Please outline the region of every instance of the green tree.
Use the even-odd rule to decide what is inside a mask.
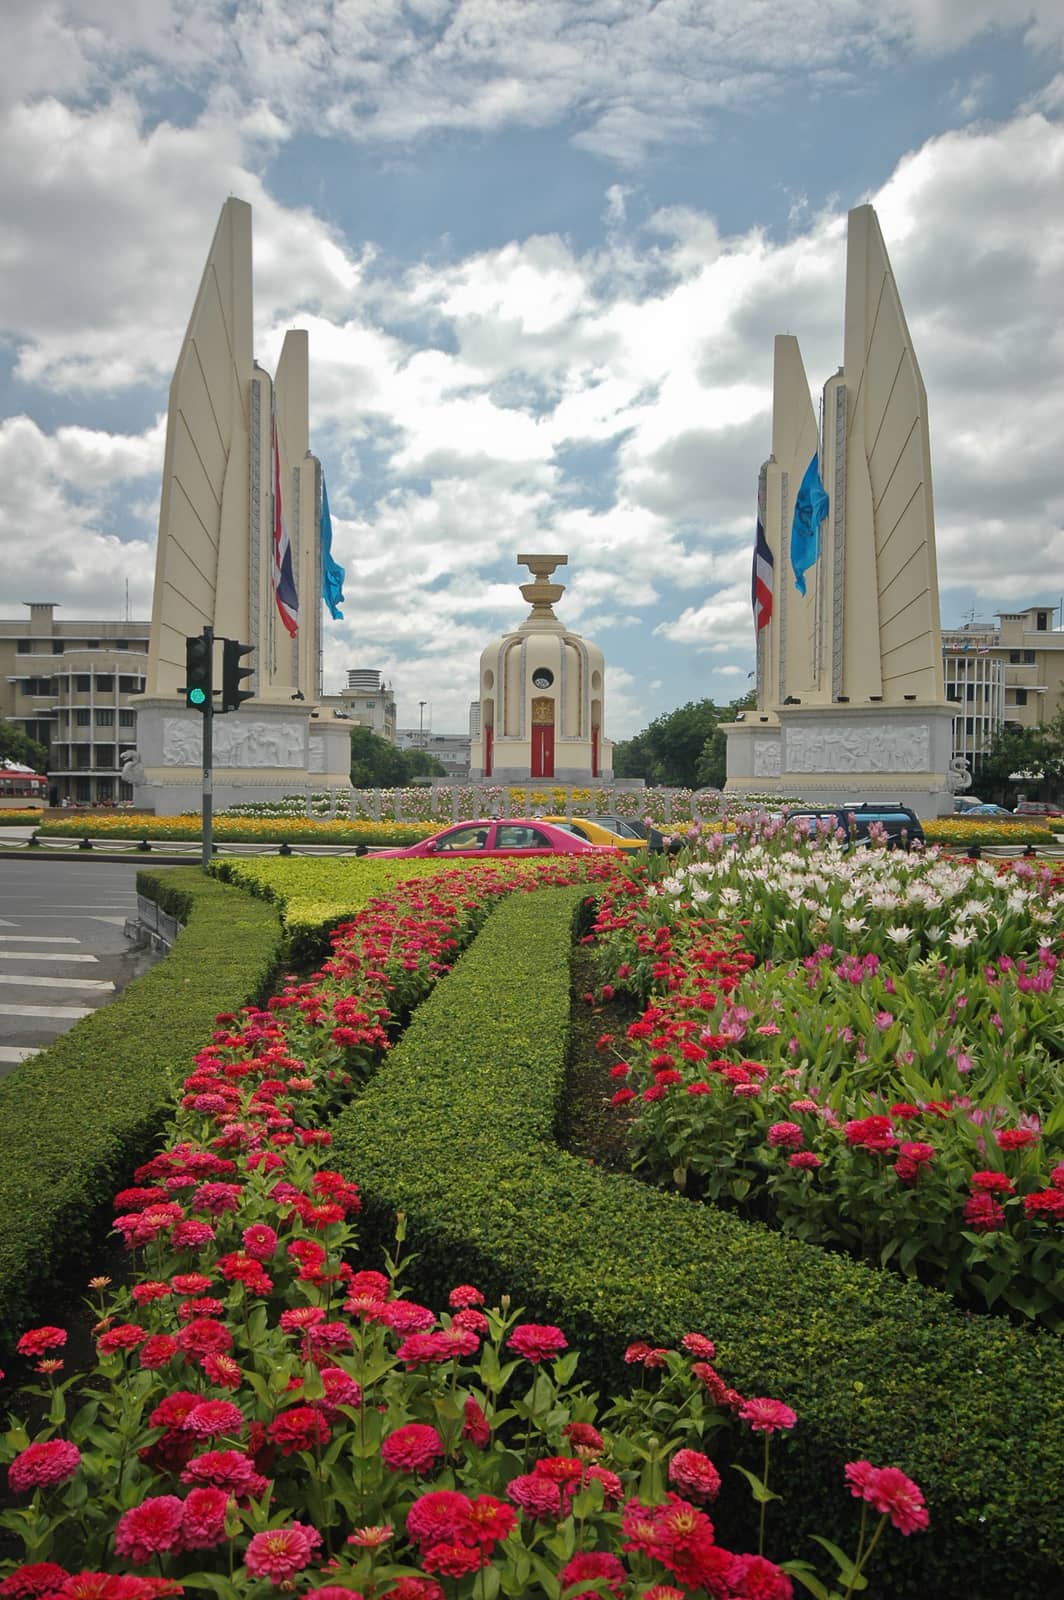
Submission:
[[[419,776],[446,776],[446,769],[437,758],[422,750],[400,750],[368,727],[356,726],[351,731],[351,782],[354,787],[363,789],[403,787]]]
[[[748,709],[757,702],[752,690],[722,709],[710,699],[687,703],[671,713],[659,717],[631,740],[620,742],[614,747],[614,773],[618,778],[641,777],[648,783],[674,787],[721,787],[725,780],[726,742],[720,724],[732,721],[737,713]]]
[[[47,771],[48,752],[45,746],[30,738],[20,729],[5,720],[0,719],[0,760],[9,760],[32,768],[35,772],[43,773]]]
[[[988,752],[983,757],[974,786],[982,799],[1006,804],[1021,792],[1029,795],[1037,780],[1012,781],[1012,774],[1020,772],[1037,773],[1046,771],[1046,730],[1023,727],[1017,724],[1005,723],[995,737]]]

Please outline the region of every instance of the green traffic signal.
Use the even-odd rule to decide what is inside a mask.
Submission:
[[[186,678],[184,691],[187,707],[203,712],[210,707],[213,688],[213,632],[206,627],[201,635],[186,638]]]

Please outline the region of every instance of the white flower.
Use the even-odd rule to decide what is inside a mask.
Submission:
[[[912,929],[904,925],[892,928],[885,929],[886,937],[893,943],[900,946],[909,942],[912,937]]]
[[[966,949],[976,940],[977,934],[975,930],[955,927],[948,936],[948,943],[954,948],[958,950]]]
[[[843,925],[848,932],[856,934],[862,931],[866,928],[866,919],[854,916],[846,919]]]

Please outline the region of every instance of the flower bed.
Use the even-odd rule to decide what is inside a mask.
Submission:
[[[832,845],[796,845],[786,835],[731,850],[720,841],[643,893],[622,886],[597,921],[603,975],[649,1002],[624,1039],[600,1041],[617,1059],[615,1105],[630,1116],[633,1158],[655,1176],[773,1222],[802,1239],[826,1243],[939,1285],[968,1303],[1002,1307],[1057,1328],[1064,1320],[1064,1113],[1059,1094],[1062,974],[1056,951],[1064,921],[1063,887],[1054,872],[1020,862],[1004,876],[986,866],[871,850],[849,856]]]
[[[484,907],[475,872],[453,873],[447,882],[396,897],[396,918],[369,907],[337,934],[334,956],[312,983],[288,988],[269,1008],[219,1015],[211,1043],[198,1050],[163,1147],[115,1197],[115,1228],[130,1250],[132,1281],[114,1293],[106,1276],[89,1281],[98,1303],[95,1368],[84,1377],[63,1375],[67,1329],[51,1324],[24,1329],[16,1351],[35,1371],[27,1390],[45,1412],[34,1437],[16,1420],[0,1442],[12,1503],[0,1522],[25,1555],[3,1563],[5,1600],[147,1600],[204,1588],[223,1598],[295,1589],[331,1600],[443,1600],[447,1596],[651,1595],[672,1600],[694,1587],[729,1600],[790,1600],[793,1574],[815,1593],[827,1594],[807,1559],[777,1563],[781,1538],[766,1506],[778,1498],[779,1462],[769,1490],[770,1440],[802,1426],[800,1416],[776,1398],[738,1394],[715,1369],[713,1342],[690,1330],[673,1350],[633,1344],[624,1355],[637,1380],[624,1395],[601,1406],[576,1377],[577,1359],[562,1328],[534,1321],[504,1301],[491,1310],[475,1285],[452,1285],[442,1316],[400,1292],[401,1263],[357,1271],[350,1258],[361,1201],[356,1184],[329,1166],[329,1118],[345,1089],[331,1047],[372,1053],[384,1045],[379,1023],[403,1004],[416,967],[432,975],[451,951],[464,915]],[[866,1569],[888,1521],[905,1537],[930,1525],[921,1489],[898,1468],[855,1458],[836,1478],[862,1506],[854,1557],[821,1540],[845,1597],[867,1586]],[[761,1437],[760,1473],[742,1469],[758,1502],[756,1550],[737,1551],[718,1538],[711,1515],[734,1436]],[[317,1051],[293,1055],[297,1033],[316,1035]]]

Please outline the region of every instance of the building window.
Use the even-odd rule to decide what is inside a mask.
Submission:
[[[75,724],[78,726],[90,726],[91,714],[88,708],[77,708],[75,711]]]
[[[115,642],[115,648],[119,650],[128,650],[128,640],[121,639],[116,641]]]
[[[114,676],[109,675],[97,675],[96,680],[96,690],[102,692],[113,692],[114,688]]]
[[[88,693],[91,689],[91,677],[87,674],[75,674],[74,681],[75,692],[82,693]]]
[[[1009,654],[1009,660],[1011,664],[1019,664],[1021,660],[1021,652],[1017,650],[1011,650]]]
[[[1041,611],[1037,613],[1036,628],[1037,631],[1048,631],[1048,613]]]
[[[956,702],[960,700],[959,685],[952,683],[946,684],[946,696],[947,700]]]
[[[1023,652],[1023,664],[1028,665],[1034,665],[1036,660],[1036,652],[1032,649],[1025,649]]]
[[[119,688],[120,692],[129,694],[141,692],[142,684],[140,678],[132,675],[122,675],[119,679]]]
[[[135,726],[136,714],[132,709],[128,709],[122,708],[119,713],[119,725],[123,727],[130,727]]]
[[[970,735],[974,733],[974,717],[969,716],[965,720],[965,732]]]
[[[976,697],[976,687],[974,683],[969,683],[966,687],[966,699],[969,701],[974,701]]]
[[[114,745],[97,745],[95,751],[95,760],[94,764],[97,769],[114,769],[116,765]]]
[[[76,763],[77,768],[82,769],[90,768],[92,764],[91,759],[91,748],[87,745],[79,745],[75,747],[75,753],[77,758]]]
[[[1017,689],[1015,702],[1017,706],[1026,706],[1028,699],[1028,694],[1026,689]]]
[[[103,708],[95,710],[95,721],[97,726],[105,726],[110,727],[114,725],[114,713],[113,708]]]
[[[52,653],[55,655],[60,655],[64,653],[64,642],[61,640],[52,639]]]
[[[91,789],[89,780],[78,778],[75,783],[75,798],[78,803],[89,803],[91,796]]]

